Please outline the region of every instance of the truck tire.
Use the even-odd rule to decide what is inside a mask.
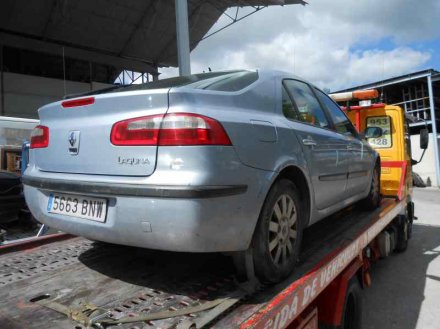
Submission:
[[[252,243],[255,273],[259,280],[265,283],[276,283],[286,278],[293,270],[298,259],[301,243],[305,211],[303,202],[296,186],[292,181],[285,179],[281,179],[272,187],[267,196],[258,220]]]
[[[401,253],[407,250],[408,245],[408,241],[410,237],[410,233],[412,228],[412,223],[410,222],[408,214],[407,213],[404,215],[400,215],[399,217],[397,229],[397,241],[395,249],[395,251]]]
[[[361,201],[362,207],[367,210],[373,210],[379,207],[381,199],[380,190],[380,174],[381,172],[379,163],[376,163],[375,167],[372,174],[372,180],[371,178],[370,188],[369,192],[366,198]]]
[[[346,292],[341,323],[341,326],[336,326],[321,324],[319,325],[319,329],[361,329],[362,325],[362,313],[363,309],[362,290],[360,286],[359,281],[355,275],[348,283],[347,291]]]
[[[343,316],[341,326],[338,328],[343,329],[361,329],[362,315],[362,291],[358,280],[355,275],[349,282],[345,298]]]

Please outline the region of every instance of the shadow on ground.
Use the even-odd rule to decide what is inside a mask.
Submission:
[[[388,259],[381,260],[374,265],[371,272],[373,285],[364,291],[364,329],[375,329],[388,328],[411,329],[416,328],[419,318],[422,304],[425,298],[425,287],[427,278],[440,281],[440,276],[427,274],[429,265],[440,255],[440,227],[416,224],[413,228],[413,235],[407,250],[405,253],[391,255]],[[440,298],[437,304],[432,306],[439,311]],[[431,328],[440,328],[440,323],[436,323],[439,325]]]

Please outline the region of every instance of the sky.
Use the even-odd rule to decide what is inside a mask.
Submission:
[[[307,0],[308,5],[275,6],[266,8],[220,32],[202,41],[191,53],[191,65],[192,73],[207,71],[209,66],[214,71],[220,70],[254,68],[276,69],[293,73],[323,88],[333,91],[380,80],[429,68],[440,69],[440,0]],[[176,68],[161,68],[162,78],[178,75]],[[212,31],[228,23],[230,19],[223,15],[213,27]],[[229,9],[230,14],[235,15],[235,9]],[[250,9],[241,9],[243,14]]]

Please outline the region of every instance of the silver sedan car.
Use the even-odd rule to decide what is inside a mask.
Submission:
[[[147,84],[116,87],[50,104],[39,109],[40,124],[32,133],[29,165],[23,179],[26,200],[34,216],[43,223],[66,232],[104,242],[170,251],[201,252],[239,252],[251,250],[256,273],[262,281],[277,282],[292,272],[298,256],[303,229],[325,217],[359,200],[368,208],[375,208],[380,202],[380,160],[377,153],[362,139],[339,106],[319,89],[297,77],[284,72],[259,70],[223,71],[161,80]]]

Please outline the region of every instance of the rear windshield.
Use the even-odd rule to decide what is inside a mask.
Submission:
[[[254,71],[246,71],[243,70],[239,71],[214,72],[195,74],[188,76],[175,77],[142,84],[135,84],[123,86],[115,86],[100,90],[82,94],[70,95],[64,98],[72,98],[82,96],[118,92],[140,90],[148,90],[177,87],[183,87],[197,89],[232,92],[241,90],[253,83],[258,79],[258,73]]]

